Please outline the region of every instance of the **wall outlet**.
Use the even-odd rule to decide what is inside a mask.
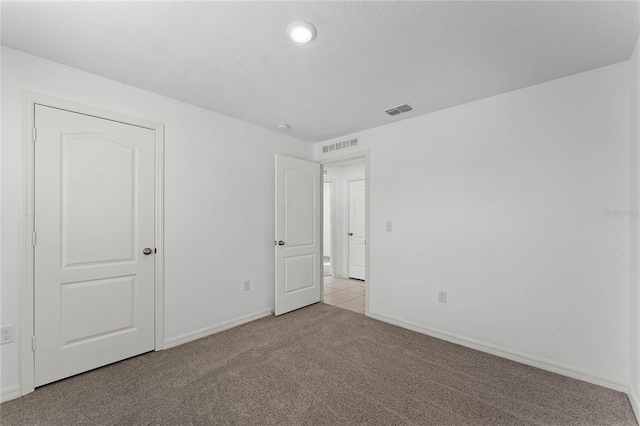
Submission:
[[[447,292],[445,291],[438,291],[438,301],[442,303],[447,303]]]
[[[244,284],[243,290],[246,291],[250,290],[250,280],[246,280],[245,279]]]
[[[10,343],[15,341],[15,326],[13,325],[9,325],[11,326],[7,326],[1,327],[1,331],[0,344]]]
[[[392,223],[392,221],[386,221],[386,231],[388,232],[392,232],[393,228]]]

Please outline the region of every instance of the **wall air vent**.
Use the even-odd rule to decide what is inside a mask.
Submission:
[[[325,154],[331,152],[348,148],[356,147],[358,144],[358,138],[353,138],[351,139],[342,141],[323,146],[322,149],[322,153]]]
[[[413,109],[410,105],[406,104],[405,104],[386,110],[385,109],[385,113],[391,116],[393,116],[412,111]]]

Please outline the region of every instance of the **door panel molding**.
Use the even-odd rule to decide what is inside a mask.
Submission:
[[[22,120],[23,128],[23,212],[23,266],[24,276],[21,284],[20,331],[20,343],[21,379],[20,392],[22,396],[33,391],[35,387],[35,360],[32,337],[35,333],[34,324],[35,309],[34,274],[35,257],[33,241],[34,236],[35,204],[35,148],[34,143],[35,135],[35,105],[50,107],[153,130],[155,137],[154,181],[155,195],[155,225],[154,236],[156,249],[154,275],[155,280],[154,315],[154,349],[158,351],[164,349],[164,216],[163,212],[164,178],[164,124],[51,97],[24,91]]]

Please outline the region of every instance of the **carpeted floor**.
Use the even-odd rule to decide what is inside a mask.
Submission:
[[[353,312],[324,304],[317,304],[279,317],[269,317],[165,351],[146,354],[39,388],[33,394],[0,405],[0,422],[4,425],[150,424],[237,425],[352,425],[636,425],[631,406],[625,394],[520,364],[383,323]]]

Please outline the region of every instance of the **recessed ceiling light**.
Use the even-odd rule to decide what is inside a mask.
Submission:
[[[289,125],[282,123],[281,123],[276,126],[278,130],[283,131],[285,131],[289,129]]]
[[[286,30],[288,35],[296,42],[301,43],[306,43],[312,41],[316,37],[317,33],[316,28],[311,24],[307,22],[300,21],[296,21],[288,25]]]

